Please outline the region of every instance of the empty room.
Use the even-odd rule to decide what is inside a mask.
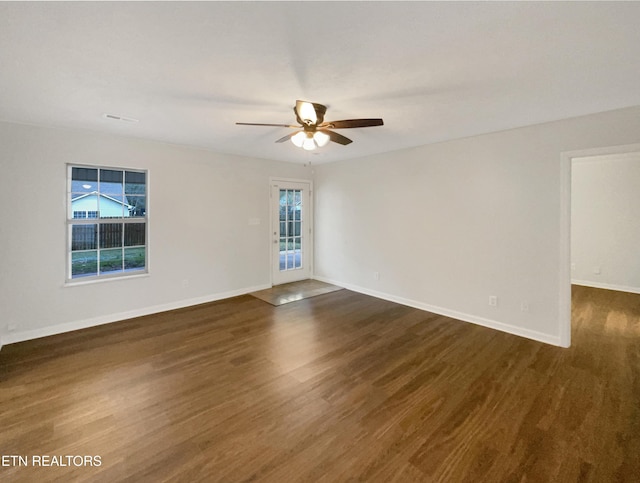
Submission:
[[[0,482],[189,482],[393,482],[636,482],[640,467],[640,2],[119,2],[0,2],[0,274]]]

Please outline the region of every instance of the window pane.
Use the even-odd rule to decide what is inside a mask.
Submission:
[[[127,204],[124,215],[126,217],[144,217],[146,214],[146,196],[127,195],[125,201],[126,205]]]
[[[125,194],[138,195],[146,195],[146,173],[134,172],[129,171],[125,171]]]
[[[125,270],[139,270],[145,268],[145,247],[138,247],[136,248],[126,248],[124,251],[124,266]]]
[[[72,252],[71,269],[71,274],[72,278],[84,276],[97,275],[97,251],[92,251]]]
[[[98,211],[101,218],[123,218],[126,212],[128,216],[128,210],[126,207],[128,206],[124,200],[124,195],[105,195],[101,193],[97,202],[98,204]]]
[[[300,207],[296,207],[296,208],[294,211],[294,219],[296,220],[300,220],[301,218],[301,211]]]
[[[123,264],[122,249],[112,249],[108,250],[100,250],[100,273],[117,272],[123,270]]]
[[[96,191],[97,191],[98,187],[97,183],[93,183],[82,181],[72,181],[72,187],[71,185],[72,195],[72,199],[75,199]]]
[[[85,194],[72,194],[71,208],[73,216],[73,218],[88,218],[88,212],[97,212],[98,208],[98,198],[97,191],[93,193]]]
[[[123,242],[122,235],[123,223],[105,223],[100,225],[100,248],[105,248],[122,247]]]
[[[97,182],[98,176],[98,170],[94,168],[74,167],[72,169],[72,181],[78,181]]]
[[[145,223],[126,223],[124,226],[124,246],[138,246],[145,245]]]
[[[286,236],[286,223],[284,222],[280,222],[280,236]]]
[[[296,236],[300,236],[301,234],[301,222],[295,222],[294,227],[294,231],[293,235]]]
[[[72,200],[97,190],[97,186],[98,170],[89,168],[76,168],[72,168],[72,177],[71,184]]]
[[[103,183],[107,183],[120,184],[121,187],[123,183],[123,171],[119,170],[100,169],[100,180],[101,184]],[[122,189],[120,192],[122,193]]]
[[[99,188],[100,194],[98,201],[100,218],[118,218],[123,217],[128,210],[125,209],[125,202],[123,192],[123,171],[119,170],[100,169],[100,184]]]
[[[72,225],[72,231],[71,250],[73,251],[97,249],[97,224],[92,224],[90,225]]]

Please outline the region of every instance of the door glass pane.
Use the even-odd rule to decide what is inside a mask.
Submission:
[[[302,205],[302,190],[285,189],[281,189],[279,193],[279,217],[280,221],[279,226],[279,269],[282,271],[302,268],[302,225],[301,221]]]

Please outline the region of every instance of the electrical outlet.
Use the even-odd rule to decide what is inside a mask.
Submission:
[[[593,273],[597,275],[600,275],[601,273],[601,267],[597,266],[595,267],[594,268]]]
[[[8,332],[12,332],[16,330],[16,324],[12,323],[11,323],[7,325],[7,330]]]
[[[189,286],[189,280],[187,279],[183,279],[182,282],[182,287],[186,287],[185,288]]]
[[[521,312],[529,312],[529,303],[525,301],[522,301],[521,304]]]
[[[576,270],[576,264],[577,263],[573,262],[571,264],[571,270],[574,271]]]
[[[378,280],[380,279],[380,275],[377,271],[373,273],[373,276],[374,280]]]
[[[497,307],[498,303],[498,297],[496,296],[489,296],[489,305],[495,307]]]

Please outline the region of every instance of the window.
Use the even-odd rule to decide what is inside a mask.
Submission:
[[[105,278],[147,272],[147,171],[81,166],[68,166],[68,213],[67,217],[68,233],[68,280]]]

